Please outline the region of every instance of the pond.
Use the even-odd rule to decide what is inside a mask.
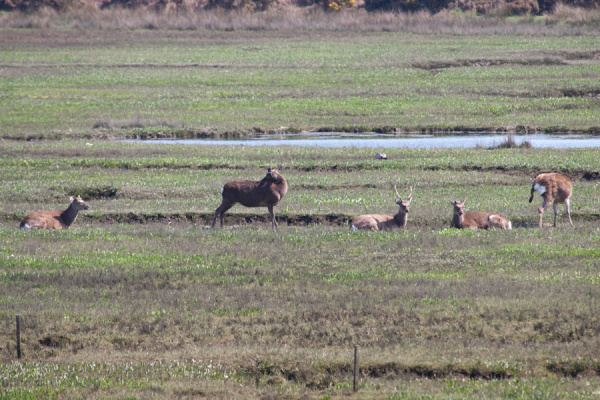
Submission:
[[[457,148],[494,147],[506,141],[507,135],[474,134],[455,136],[417,135],[409,135],[403,136],[369,133],[358,134],[342,133],[320,133],[305,132],[298,134],[274,135],[263,135],[240,139],[163,139],[141,140],[124,140],[124,142],[136,142],[170,144],[211,145],[275,146],[284,145],[322,147],[326,148],[343,147],[362,147],[382,149],[389,148]],[[512,139],[518,144],[529,142],[535,148],[593,148],[600,147],[600,136],[582,135],[556,135],[534,134],[532,135],[512,135]]]

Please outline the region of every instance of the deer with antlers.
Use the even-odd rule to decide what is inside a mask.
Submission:
[[[375,214],[361,215],[354,218],[351,222],[351,230],[369,230],[373,231],[388,230],[393,230],[399,228],[405,228],[407,223],[407,215],[410,210],[410,205],[412,198],[413,187],[410,187],[410,193],[407,199],[403,200],[399,194],[395,185],[393,186],[397,197],[396,202],[399,207],[398,213],[391,215],[379,215]]]
[[[539,228],[542,229],[542,215],[545,208],[552,203],[554,211],[554,227],[556,227],[558,208],[558,203],[564,203],[567,215],[571,226],[573,226],[570,214],[570,198],[573,186],[571,180],[566,176],[556,173],[545,173],[537,176],[532,185],[529,203],[531,203],[533,199],[536,190],[543,199],[542,206],[538,207],[539,221]]]
[[[278,204],[287,192],[288,187],[285,179],[278,171],[282,166],[275,168],[269,167],[266,175],[261,181],[243,180],[236,180],[227,182],[222,189],[222,201],[220,205],[216,210],[211,225],[214,229],[217,217],[220,217],[220,225],[223,227],[225,212],[238,202],[247,207],[267,207],[269,212],[273,229],[277,229],[278,226],[275,217],[273,207]]]
[[[465,206],[466,198],[461,201],[450,201],[454,208],[454,212],[450,227],[460,229],[488,229],[494,227],[502,229],[512,229],[512,224],[507,218],[497,213],[483,212],[477,211],[465,212]]]
[[[20,229],[67,229],[75,222],[77,215],[80,210],[87,210],[89,207],[79,195],[78,198],[70,197],[70,205],[65,211],[46,211],[32,212],[23,218],[20,223]]]

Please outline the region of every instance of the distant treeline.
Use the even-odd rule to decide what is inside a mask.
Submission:
[[[149,9],[161,12],[190,12],[217,8],[229,10],[244,9],[254,11],[263,11],[273,7],[282,6],[289,6],[321,8],[332,12],[352,8],[363,8],[369,11],[383,11],[410,12],[427,11],[433,13],[437,13],[444,10],[459,10],[467,12],[474,12],[484,15],[488,14],[499,15],[540,15],[546,13],[552,13],[559,4],[581,8],[600,8],[600,0],[0,0],[0,10],[30,13],[46,8],[62,12],[96,9],[121,8],[134,9]]]

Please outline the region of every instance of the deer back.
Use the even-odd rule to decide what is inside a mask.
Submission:
[[[489,227],[488,219],[492,213],[476,211],[466,212],[464,215],[463,228],[472,229],[488,229]]]
[[[20,224],[20,228],[33,229],[63,229],[63,225],[60,218],[62,211],[40,211],[38,212],[33,212],[29,214],[21,220]]]
[[[531,195],[529,202],[531,202],[535,191],[536,191],[545,199],[551,203],[555,198],[559,202],[563,202],[571,196],[572,190],[572,183],[570,179],[562,174],[554,173],[545,173],[537,176],[532,184]]]
[[[351,229],[378,231],[383,230],[392,230],[400,226],[395,219],[396,215],[388,215],[368,214],[355,217],[351,222]]]

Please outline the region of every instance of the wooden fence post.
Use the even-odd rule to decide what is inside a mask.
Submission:
[[[18,313],[16,316],[16,332],[17,352],[17,358],[20,359],[21,357],[21,346],[20,327],[20,316]]]
[[[358,374],[359,370],[358,365],[358,351],[359,345],[355,345],[354,348],[354,368],[353,387],[353,391],[356,392],[358,391]]]

